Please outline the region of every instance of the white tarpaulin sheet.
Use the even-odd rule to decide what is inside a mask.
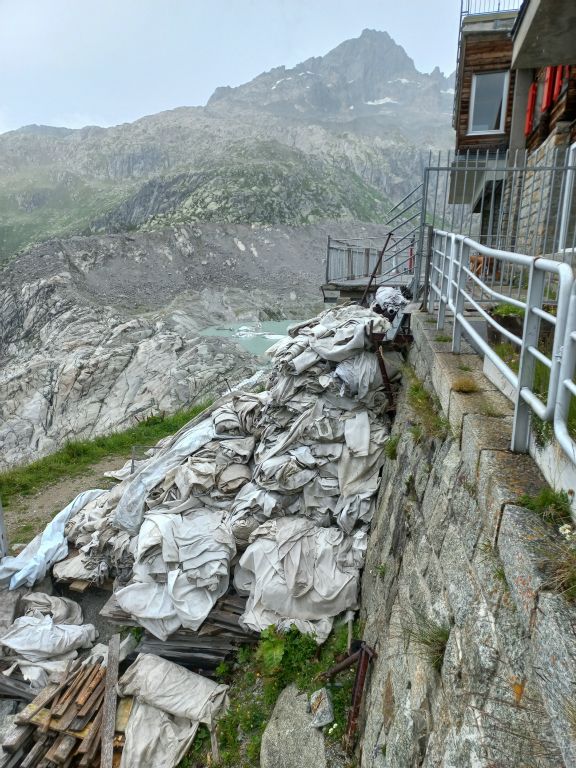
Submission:
[[[121,696],[134,696],[135,700],[126,731],[126,740],[122,755],[121,768],[174,768],[190,748],[200,722],[210,726],[228,705],[227,686],[219,684],[154,655],[142,653],[118,681],[118,691]]]
[[[347,536],[337,528],[319,528],[306,518],[290,517],[268,522],[259,527],[251,536],[251,542],[235,570],[235,586],[240,593],[249,595],[246,611],[242,619],[243,626],[259,632],[271,624],[304,622],[300,626],[315,632],[319,641],[325,640],[331,629],[331,618],[348,609],[356,609],[359,569],[363,562],[366,545],[366,533],[358,531],[354,536]],[[323,621],[321,626],[313,626],[319,620]]]
[[[83,616],[81,607],[74,601],[68,598],[63,598],[39,592],[34,592],[24,596],[20,599],[25,615],[37,618],[41,618],[46,615],[50,615],[54,624],[70,624],[81,625],[83,622]]]
[[[290,330],[290,338],[283,339],[268,351],[272,364],[266,391],[258,393],[234,391],[219,400],[204,417],[195,419],[172,438],[162,440],[159,450],[138,464],[133,475],[127,467],[118,476],[122,482],[92,501],[78,505],[65,530],[81,554],[57,566],[58,575],[78,574],[95,582],[107,574],[115,578],[115,592],[120,608],[162,640],[180,628],[198,629],[235,574],[235,584],[250,596],[243,623],[257,631],[274,622],[283,627],[295,622],[300,628],[325,638],[335,615],[355,606],[368,526],[372,518],[389,427],[386,416],[387,396],[380,386],[380,373],[370,332],[386,332],[390,322],[370,309],[352,305],[334,308]],[[398,370],[398,357],[390,358],[391,369]],[[243,553],[238,567],[236,552]]]
[[[0,639],[0,644],[11,650],[20,658],[35,662],[58,657],[80,648],[91,648],[97,637],[97,631],[93,625],[55,624],[50,616],[39,618],[31,616],[24,616],[16,619],[10,628]]]
[[[105,492],[100,489],[86,491],[80,494],[68,505],[50,521],[42,533],[37,536],[15,557],[4,557],[0,563],[0,584],[6,584],[9,580],[9,588],[13,589],[25,585],[30,587],[43,578],[50,567],[56,562],[65,558],[68,553],[68,542],[64,534],[64,530],[68,520],[85,506]]]
[[[213,436],[214,431],[211,419],[207,419],[184,431],[178,439],[160,455],[145,463],[129,484],[117,505],[114,520],[118,527],[134,534],[138,533],[144,514],[144,503],[148,492],[158,484],[170,469],[177,466],[186,458],[211,440]]]

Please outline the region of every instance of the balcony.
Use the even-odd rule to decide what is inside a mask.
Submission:
[[[515,12],[519,10],[522,4],[522,0],[461,0],[461,16],[478,15],[489,15],[510,12]]]

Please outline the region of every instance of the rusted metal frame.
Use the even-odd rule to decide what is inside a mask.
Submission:
[[[341,672],[349,668],[359,660],[363,649],[361,649],[351,654],[343,660],[322,674],[321,677],[327,680],[332,678]]]
[[[384,246],[380,252],[377,262],[371,275],[368,283],[364,291],[360,304],[361,306],[365,306],[366,299],[369,293],[371,287],[382,261],[385,252],[388,246],[390,240],[392,236],[392,232],[389,232],[386,239]]]
[[[347,751],[351,751],[354,745],[354,740],[357,728],[359,714],[365,686],[368,669],[370,662],[377,657],[376,652],[365,643],[362,643],[352,695],[352,705],[348,715],[346,733],[344,739],[345,747]]]

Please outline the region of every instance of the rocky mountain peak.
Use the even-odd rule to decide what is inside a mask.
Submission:
[[[437,67],[431,75],[418,72],[413,61],[402,47],[385,31],[366,29],[359,36],[345,41],[323,56],[310,58],[292,68],[277,67],[238,87],[217,88],[208,103],[208,108],[235,107],[264,109],[286,116],[322,117],[322,119],[346,116],[352,118],[381,111],[402,111],[417,105],[436,112],[446,109],[441,93],[447,91],[448,81]]]

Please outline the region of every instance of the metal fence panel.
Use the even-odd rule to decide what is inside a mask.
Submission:
[[[452,346],[454,352],[460,352],[461,337],[464,332],[511,384],[516,391],[512,449],[521,452],[528,450],[530,422],[532,412],[544,421],[553,421],[556,407],[557,419],[567,420],[565,401],[559,413],[556,406],[560,381],[571,396],[576,390],[573,384],[565,384],[566,374],[560,371],[567,328],[576,328],[576,300],[571,294],[574,281],[572,270],[567,264],[544,258],[536,259],[529,256],[490,248],[461,234],[434,229],[430,269],[430,290],[427,302],[428,311],[433,311],[437,301],[437,328],[443,330],[447,310],[451,312],[454,320]],[[519,267],[528,272],[528,287],[522,298],[512,298],[498,290],[497,286],[487,284],[475,271],[472,257],[477,254],[512,267]],[[483,337],[465,315],[465,310],[472,310],[497,330],[512,344],[519,349],[519,369],[517,373]],[[521,336],[516,335],[499,323],[475,295],[478,286],[483,297],[487,296],[492,303],[512,303],[524,313],[524,324]],[[548,371],[547,397],[534,389],[536,363],[543,364]],[[539,348],[542,322],[552,327],[552,348],[549,354]],[[545,287],[553,280],[556,287],[555,315],[547,303]],[[574,360],[570,378],[576,363],[576,336],[571,332]]]

